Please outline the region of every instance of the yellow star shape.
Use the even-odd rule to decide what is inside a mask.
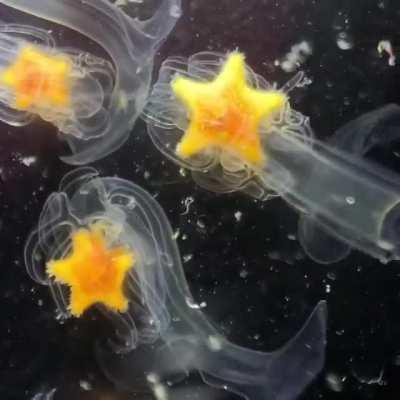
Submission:
[[[13,90],[15,97],[15,102],[14,107],[19,110],[27,110],[33,106],[37,108],[65,108],[70,106],[70,76],[72,68],[72,64],[66,56],[58,55],[51,55],[32,45],[27,45],[21,49],[14,62],[11,64],[0,73],[0,83]]]
[[[177,154],[183,158],[188,158],[210,148],[216,148],[229,151],[237,155],[249,164],[261,165],[265,163],[265,155],[262,146],[259,130],[262,123],[266,123],[283,108],[287,101],[287,96],[282,92],[271,90],[262,90],[253,88],[247,83],[245,58],[243,54],[236,52],[229,55],[219,74],[211,82],[201,82],[180,76],[176,77],[171,84],[173,91],[189,112],[189,125],[176,149]]]
[[[132,268],[135,260],[132,252],[128,248],[121,246],[110,249],[107,243],[104,229],[108,229],[102,224],[96,223],[89,229],[78,229],[72,236],[72,248],[70,253],[65,259],[53,260],[47,263],[47,273],[58,282],[68,285],[71,291],[69,308],[72,315],[79,317],[83,312],[96,303],[101,303],[113,311],[122,312],[126,311],[128,307],[128,300],[123,291],[123,284],[128,271]]]

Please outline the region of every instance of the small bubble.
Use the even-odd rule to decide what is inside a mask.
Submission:
[[[237,210],[234,214],[234,216],[237,222],[240,222],[242,218],[243,214],[242,212],[238,210],[238,212]]]
[[[331,293],[331,285],[329,284],[327,284],[325,289],[326,293]]]
[[[352,40],[349,34],[345,32],[339,32],[337,36],[337,38],[336,42],[339,49],[344,50],[350,50],[354,45]]]
[[[349,197],[346,197],[346,202],[350,205],[354,205],[356,202],[355,198],[351,196],[347,196]]]
[[[193,257],[193,255],[191,254],[186,254],[188,255],[184,255],[183,258],[183,263],[186,263],[190,261]]]
[[[333,272],[328,272],[327,275],[328,279],[332,280],[332,281],[336,280],[336,274]]]
[[[205,224],[204,221],[203,221],[199,219],[199,221],[198,219],[196,225],[197,223],[197,225],[200,229],[204,229],[205,228]]]
[[[79,384],[81,388],[82,389],[86,391],[88,391],[92,390],[92,386],[89,382],[85,380],[81,380],[79,383]]]
[[[241,278],[245,279],[248,275],[249,273],[246,269],[242,269],[240,272],[240,274],[239,274]]]

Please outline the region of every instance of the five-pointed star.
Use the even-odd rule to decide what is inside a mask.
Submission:
[[[22,48],[13,63],[11,64],[0,73],[0,83],[8,87],[13,90],[15,98],[14,108],[21,110],[27,110],[33,106],[37,108],[47,107],[54,108],[64,108],[69,107],[70,97],[70,76],[72,67],[70,61],[66,56],[58,55],[50,55],[38,48],[30,45]]]
[[[127,273],[134,264],[134,255],[128,248],[122,246],[110,248],[105,239],[103,227],[99,225],[87,229],[79,229],[72,234],[72,248],[70,254],[65,259],[53,260],[47,263],[47,273],[58,282],[68,285],[71,291],[69,308],[72,315],[79,316],[91,306],[97,303],[101,303],[114,311],[123,312],[127,310],[128,301],[123,291],[123,284]]]
[[[262,147],[259,130],[261,124],[267,122],[283,108],[287,101],[286,95],[276,90],[262,90],[251,87],[246,80],[246,68],[244,54],[235,52],[230,54],[217,77],[212,82],[201,82],[180,76],[176,77],[171,84],[173,92],[187,108],[189,115],[189,125],[176,149],[177,154],[183,158],[188,158],[210,148],[216,148],[232,152],[248,163],[262,165],[265,161],[265,155]]]

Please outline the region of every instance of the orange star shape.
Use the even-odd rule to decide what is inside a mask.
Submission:
[[[51,55],[34,46],[28,45],[21,49],[14,62],[11,64],[0,73],[0,83],[13,90],[15,97],[15,102],[14,107],[19,110],[27,110],[33,106],[37,108],[51,107],[62,108],[69,107],[70,101],[70,76],[72,68],[72,64],[66,56],[60,55]]]
[[[229,55],[219,74],[211,82],[201,82],[180,76],[176,77],[171,84],[173,91],[189,112],[189,125],[176,149],[177,154],[183,158],[188,158],[210,148],[216,148],[229,151],[237,155],[246,162],[259,166],[265,164],[265,154],[263,150],[259,130],[261,124],[266,123],[283,108],[287,101],[287,96],[282,92],[271,90],[259,90],[248,85],[246,78],[246,67],[244,55],[235,51]]]
[[[105,238],[104,225],[95,223],[90,229],[78,229],[72,236],[72,248],[70,253],[65,259],[53,260],[47,263],[47,273],[57,281],[70,286],[70,301],[69,308],[72,315],[79,317],[83,312],[96,303],[101,303],[110,309],[117,312],[125,312],[128,307],[128,300],[123,291],[125,277],[134,264],[134,255],[128,248],[121,246],[110,248]]]

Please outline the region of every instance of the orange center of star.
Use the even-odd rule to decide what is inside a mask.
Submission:
[[[50,261],[47,265],[47,273],[58,282],[68,285],[71,289],[70,304],[70,310],[73,315],[79,316],[88,308],[97,303],[101,303],[112,310],[122,312],[127,310],[128,302],[123,290],[124,281],[128,272],[134,264],[134,255],[127,247],[122,246],[110,247],[106,240],[105,227],[101,224],[97,224],[88,229],[79,229],[72,234],[72,248],[69,255],[63,259]]]
[[[285,94],[276,90],[262,90],[251,87],[247,82],[244,56],[239,53],[232,53],[228,57],[220,72],[215,79],[209,82],[202,82],[179,76],[172,81],[172,90],[188,111],[189,125],[177,146],[176,153],[183,158],[188,158],[209,149],[217,149],[230,152],[241,158],[244,162],[260,166],[265,163],[265,153],[262,144],[260,130],[261,126],[270,123],[273,117],[282,110],[287,102],[287,98]]]
[[[13,63],[0,72],[0,83],[14,91],[15,101],[14,107],[19,110],[26,110],[34,107],[35,109],[46,108],[67,108],[70,104],[70,76],[72,68],[72,64],[66,56],[58,55],[51,55],[33,46],[29,45],[22,48]]]

